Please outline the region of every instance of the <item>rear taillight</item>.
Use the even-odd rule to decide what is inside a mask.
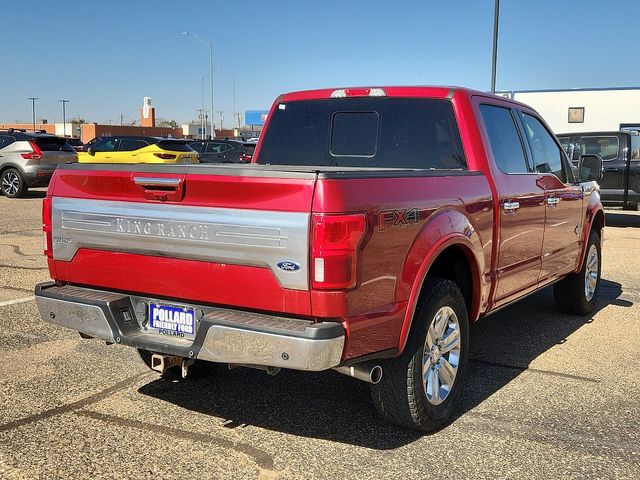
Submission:
[[[159,158],[167,160],[176,158],[176,155],[172,154],[164,153],[154,153],[154,157],[155,156]]]
[[[245,162],[250,162],[252,158],[252,155],[251,155],[244,153],[240,155],[240,160],[244,161]]]
[[[46,196],[43,201],[42,208],[43,236],[44,246],[44,253],[47,257],[52,258],[53,254],[52,247],[52,197]]]
[[[34,141],[28,141],[29,144],[33,151],[30,153],[23,153],[21,154],[24,159],[34,159],[36,160],[41,158],[42,156],[42,152],[38,146]]]
[[[366,232],[366,216],[362,214],[336,215],[329,215],[315,214],[312,221],[313,234],[312,247],[312,286],[316,289],[347,289],[355,287],[357,283],[357,259],[360,244]]]

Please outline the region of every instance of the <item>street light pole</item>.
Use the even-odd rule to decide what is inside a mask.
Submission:
[[[35,127],[36,123],[35,118],[36,118],[35,109],[35,101],[40,99],[37,97],[28,97],[28,99],[32,101],[32,118],[33,128],[34,132],[36,129]]]
[[[491,94],[495,94],[496,86],[496,70],[497,58],[498,38],[499,16],[499,6],[500,0],[495,0],[494,15],[493,43],[492,62]]]
[[[71,100],[61,99],[62,100],[57,100],[62,103],[63,111],[63,136],[66,136],[66,103],[69,103],[70,101]]]
[[[205,40],[197,34],[189,32],[183,32],[180,34],[187,36],[191,36],[197,40],[202,44],[209,47],[210,51],[210,77],[211,99],[210,112],[211,110],[211,134],[212,138],[215,137],[215,129],[213,121],[214,103],[214,89],[213,56],[213,43]]]

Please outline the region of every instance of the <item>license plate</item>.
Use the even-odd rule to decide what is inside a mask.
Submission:
[[[195,335],[195,316],[193,308],[150,303],[149,308],[149,327],[156,330],[160,334],[174,337],[194,339]]]

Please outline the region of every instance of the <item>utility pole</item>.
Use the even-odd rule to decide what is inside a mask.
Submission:
[[[491,91],[492,94],[495,94],[496,88],[496,72],[497,58],[498,38],[499,16],[499,6],[500,0],[495,0],[494,15],[493,41],[492,64]]]
[[[237,114],[236,109],[236,77],[234,74],[233,77],[233,117],[236,117]]]
[[[62,100],[57,100],[62,103],[63,113],[63,137],[66,137],[66,103],[69,103],[70,101],[71,100],[61,99]]]
[[[212,138],[215,138],[214,131],[213,115],[214,113],[214,78],[213,55],[213,43],[209,42],[198,35],[194,33],[190,32],[181,32],[181,35],[187,36],[191,36],[203,45],[208,47],[210,51],[209,65],[210,69],[210,77],[211,99],[211,111],[212,115],[211,122]]]
[[[222,131],[223,127],[224,115],[224,111],[218,111],[220,118],[220,128]]]
[[[36,120],[35,105],[35,101],[40,99],[37,97],[28,97],[28,99],[32,101],[32,117],[33,129],[35,132],[36,128]]]

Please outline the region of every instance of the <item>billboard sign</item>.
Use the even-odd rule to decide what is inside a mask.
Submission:
[[[247,110],[245,113],[245,125],[263,126],[265,123],[268,114],[268,110]]]

